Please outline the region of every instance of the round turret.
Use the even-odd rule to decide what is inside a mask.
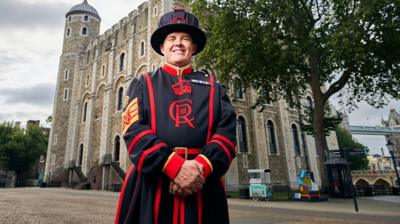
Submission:
[[[87,0],[85,0],[79,4],[72,7],[66,14],[66,18],[64,40],[63,53],[76,53],[80,52],[85,49],[86,45],[98,37],[100,30],[100,24],[101,20],[97,10],[88,3]]]

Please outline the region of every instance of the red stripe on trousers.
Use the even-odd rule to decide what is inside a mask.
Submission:
[[[210,140],[211,136],[211,131],[213,123],[214,109],[214,78],[212,74],[210,76],[210,87],[209,110],[209,119],[208,124],[207,139],[207,143]]]
[[[231,140],[222,135],[216,134],[215,135],[214,133],[213,138],[221,140],[227,144],[234,150],[236,151],[236,147],[235,146]]]
[[[225,152],[228,158],[229,165],[231,163],[232,159],[232,157],[229,150],[221,141],[217,140],[213,139],[215,140],[210,141],[210,143],[217,143]]]
[[[128,153],[132,153],[131,152],[133,149],[136,143],[143,137],[149,134],[154,134],[154,131],[152,130],[147,130],[143,131],[134,137],[132,141],[130,143],[128,149]]]
[[[144,151],[141,156],[139,160],[137,168],[139,172],[141,171],[143,164],[145,158],[151,153],[166,145],[165,143],[159,143],[150,148]]]
[[[151,111],[151,127],[154,132],[156,132],[156,120],[155,107],[154,94],[153,87],[150,76],[148,73],[145,73],[145,76],[147,83],[148,88],[149,96]]]
[[[118,206],[114,224],[118,224],[121,206],[122,204],[122,199],[123,199],[126,186],[126,185],[131,174],[134,169],[134,165],[132,164],[128,169],[125,178],[120,194]]]
[[[154,216],[154,223],[157,224],[158,224],[159,212],[161,197],[162,189],[163,179],[161,178],[158,183],[155,199]]]
[[[202,210],[203,206],[202,197],[202,192],[200,191],[198,191],[197,196],[197,200],[198,216],[198,224],[202,224]]]
[[[174,196],[173,214],[173,224],[178,224],[179,206],[179,203],[180,201],[178,196]]]
[[[185,200],[186,199],[182,198],[180,200],[180,224],[184,224],[185,222]]]

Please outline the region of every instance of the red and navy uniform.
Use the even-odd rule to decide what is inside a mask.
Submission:
[[[129,156],[133,164],[127,171],[126,176],[121,192],[116,216],[115,223],[158,224],[194,224],[229,223],[228,207],[224,187],[221,179],[228,169],[232,160],[236,155],[235,149],[236,141],[236,115],[224,88],[211,77],[202,72],[194,72],[190,66],[180,68],[167,64],[150,74],[145,74],[131,82],[126,98],[126,106],[123,117],[123,131]],[[194,159],[204,166],[204,174],[206,181],[202,190],[184,198],[175,196],[169,192],[170,182],[174,179],[185,160],[185,152],[188,152],[187,159]],[[177,146],[186,148],[176,150]]]

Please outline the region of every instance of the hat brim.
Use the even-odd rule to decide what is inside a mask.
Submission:
[[[167,35],[173,32],[183,32],[188,33],[191,37],[193,41],[197,46],[197,50],[196,51],[193,55],[195,55],[199,53],[204,49],[206,42],[206,36],[204,32],[198,28],[197,27],[186,24],[171,24],[160,27],[155,31],[154,31],[151,37],[151,43],[152,47],[158,54],[163,55],[160,48],[160,45],[164,43],[164,41]]]

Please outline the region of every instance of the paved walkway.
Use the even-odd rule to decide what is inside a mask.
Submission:
[[[114,192],[94,191],[83,191],[60,188],[16,188],[12,189],[0,189],[0,223],[8,223],[12,224],[17,223],[32,223],[36,224],[65,223],[77,224],[81,223],[88,224],[93,223],[100,224],[113,223],[119,194]],[[254,202],[250,200],[233,199],[229,199],[229,203],[231,219],[231,224],[308,223],[332,223],[351,224],[355,223],[370,224],[382,223],[383,224],[395,224],[399,223],[400,217],[400,196],[391,196],[387,197],[359,198],[360,213],[355,213],[352,200],[331,199],[324,202]]]
[[[298,210],[312,211],[327,212],[344,213],[351,214],[356,214],[354,207],[354,203],[352,199],[338,199],[330,198],[328,201],[316,202],[284,201],[286,202],[255,202],[250,200],[232,199],[228,200],[230,205],[236,205],[258,207],[287,209]],[[357,201],[359,209],[359,214],[363,214],[383,216],[400,216],[400,196],[377,196],[373,197],[361,197],[357,198]]]

